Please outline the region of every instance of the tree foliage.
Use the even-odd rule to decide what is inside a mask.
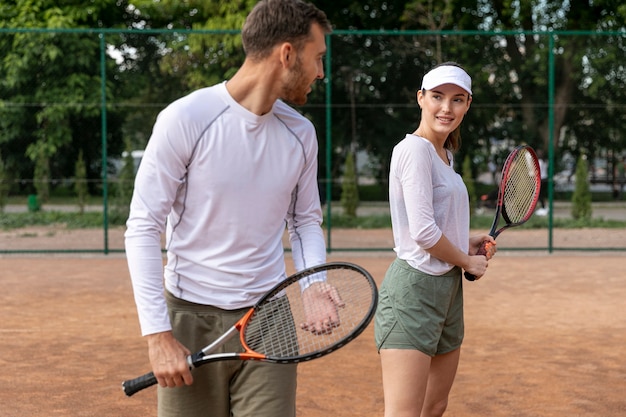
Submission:
[[[550,37],[545,34],[555,30],[624,30],[624,6],[617,7],[615,2],[570,3],[535,1],[488,1],[448,0],[439,2],[416,0],[407,3],[394,1],[374,4],[317,2],[328,14],[338,30],[331,40],[332,67],[328,76],[332,81],[332,146],[340,162],[351,145],[351,111],[356,113],[358,148],[371,154],[378,164],[380,181],[385,182],[392,147],[409,131],[413,130],[419,118],[415,97],[422,75],[435,65],[447,61],[456,61],[465,67],[474,79],[474,103],[462,126],[463,146],[456,161],[463,161],[467,155],[485,165],[489,159],[503,159],[514,144],[526,143],[547,152],[550,138],[548,111]],[[581,147],[594,156],[601,149],[621,150],[625,147],[623,106],[617,104],[624,90],[620,89],[607,93],[585,88],[586,84],[621,86],[626,77],[620,59],[624,55],[623,34],[591,36],[562,35],[554,38],[554,106],[553,133],[558,164],[563,153],[578,154]],[[453,30],[478,31],[477,35],[458,36],[440,32]],[[386,30],[384,35],[375,33],[348,33],[346,29]],[[323,114],[311,112],[318,126],[324,126]],[[590,135],[584,130],[591,124],[602,127]],[[334,161],[333,177],[338,177],[340,164]],[[397,30],[414,31],[404,36]]]
[[[98,175],[101,155],[96,144],[101,143],[100,117],[101,88],[99,42],[98,35],[87,33],[44,32],[43,28],[91,28],[119,26],[124,20],[126,2],[114,0],[91,1],[88,5],[78,0],[59,2],[47,0],[5,1],[0,4],[0,20],[2,29],[25,28],[35,31],[9,31],[0,33],[0,97],[0,144],[7,155],[7,163],[22,178],[32,178],[35,169],[50,171],[48,178],[66,178],[72,176],[78,149],[88,150],[85,156],[88,166],[92,167],[94,176]],[[116,118],[110,117],[109,131],[114,134]],[[109,70],[114,68],[114,62],[107,60]],[[116,138],[113,134],[109,139],[113,147]],[[116,88],[110,83],[108,92],[112,93]],[[40,166],[47,160],[51,163],[48,167]]]
[[[327,82],[316,82],[307,105],[299,109],[317,125],[322,153],[328,145],[330,160],[320,156],[320,173],[325,173],[330,162],[332,178],[341,178],[343,163],[349,151],[369,153],[379,182],[385,185],[392,147],[417,126],[420,115],[415,96],[424,73],[437,63],[454,60],[464,66],[473,79],[474,100],[462,126],[463,145],[455,160],[461,163],[468,157],[479,165],[506,155],[513,144],[526,143],[546,152],[551,134],[555,139],[556,173],[563,154],[618,157],[626,145],[626,113],[624,109],[626,74],[622,61],[625,51],[626,6],[617,0],[588,0],[577,2],[498,0],[390,0],[379,2],[313,0],[333,22],[336,33],[328,38],[331,66],[326,71]],[[158,112],[171,101],[195,89],[230,78],[244,59],[238,29],[257,0],[93,0],[89,2],[41,0],[6,0],[0,3],[0,29],[85,28],[126,28],[128,32],[106,33],[107,152],[111,156],[120,156],[128,140],[134,150],[144,148]],[[7,167],[19,178],[33,178],[37,157],[49,158],[51,178],[72,177],[79,149],[83,149],[89,179],[101,177],[102,166],[100,48],[101,37],[95,32],[0,31],[0,145]],[[554,69],[554,84],[552,132],[548,113],[551,63]],[[560,32],[551,38],[549,32],[593,30],[594,36]],[[472,34],[452,34],[454,29]],[[166,34],[147,30],[164,29]],[[326,126],[328,113],[333,121]]]

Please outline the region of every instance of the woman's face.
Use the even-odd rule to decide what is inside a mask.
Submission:
[[[429,90],[425,91],[419,90],[417,96],[418,103],[422,109],[421,126],[425,127],[433,134],[444,139],[459,126],[470,106],[471,100],[471,96],[462,88],[454,84],[444,84]]]

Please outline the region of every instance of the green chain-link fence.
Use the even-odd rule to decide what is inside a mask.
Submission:
[[[325,207],[328,250],[387,250],[391,247],[344,247],[333,241],[334,218],[342,212],[339,205],[344,157],[355,149],[362,205],[385,215],[386,179],[391,148],[418,124],[419,114],[414,98],[423,74],[436,63],[456,60],[474,77],[474,101],[463,125],[463,147],[456,159],[460,171],[462,161],[469,157],[479,195],[472,196],[478,209],[479,197],[493,189],[488,168],[501,162],[513,145],[527,142],[544,153],[549,167],[547,228],[534,246],[514,249],[549,250],[572,249],[559,245],[554,221],[571,195],[573,163],[581,154],[588,158],[593,195],[618,211],[625,212],[619,168],[626,150],[626,69],[623,64],[626,35],[622,32],[348,31],[339,30],[327,36],[326,78],[318,84],[301,110],[316,124],[320,143],[320,185]],[[120,252],[124,247],[118,240],[110,241],[112,203],[116,188],[122,186],[118,174],[123,151],[144,149],[157,113],[170,102],[194,89],[229,78],[242,61],[238,31],[76,29],[5,29],[0,29],[0,47],[5,50],[0,99],[0,153],[10,167],[14,192],[33,195],[33,172],[39,156],[50,160],[50,187],[62,187],[75,181],[71,170],[81,149],[88,164],[90,191],[102,197],[103,241],[93,248],[69,247],[64,251]],[[624,251],[625,245],[601,246],[580,244],[573,249]],[[0,248],[4,253],[22,250]],[[35,251],[57,251],[43,247]]]

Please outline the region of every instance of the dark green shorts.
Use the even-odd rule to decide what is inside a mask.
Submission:
[[[379,291],[379,302],[375,317],[375,340],[378,349],[415,349],[431,356],[450,352],[460,347],[464,336],[462,272],[457,266],[442,276],[435,276],[424,273],[412,267],[404,260],[396,259],[389,267]]]
[[[158,387],[158,417],[221,417],[246,416],[275,417],[295,417],[295,409],[297,364],[276,364],[253,361],[230,360],[211,363],[193,370],[194,383],[190,386],[175,388],[166,388]],[[169,311],[175,337],[192,351],[196,352],[220,336],[245,314],[248,309],[228,310],[188,302],[175,297],[171,293],[166,293]],[[229,341],[219,352],[231,352],[243,350],[238,336]]]

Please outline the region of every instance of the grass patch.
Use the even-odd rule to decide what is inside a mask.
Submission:
[[[374,229],[381,228],[391,228],[391,220],[389,215],[374,215],[354,217],[347,216],[340,214],[333,214],[329,223],[327,216],[323,220],[325,225],[331,224],[331,227],[344,228]]]
[[[552,225],[553,228],[571,229],[582,228],[626,228],[626,221],[612,220],[606,220],[602,218],[596,218],[585,220],[576,220],[568,218],[553,218]],[[490,230],[493,220],[493,215],[474,215],[471,220],[471,229],[481,229]],[[549,217],[541,217],[535,215],[519,228],[533,229],[548,228],[549,224]],[[505,224],[502,219],[497,227],[501,227]]]
[[[102,213],[94,212],[77,213],[53,211],[41,211],[39,212],[9,213],[3,213],[0,217],[0,228],[5,230],[22,228],[36,226],[44,226],[63,225],[69,229],[92,228],[102,227],[103,223],[103,217]]]
[[[364,229],[387,228],[391,228],[391,220],[389,215],[380,215],[362,216],[353,218],[339,214],[333,214],[331,221],[331,227],[344,228],[357,228]],[[566,229],[583,228],[626,228],[626,221],[610,220],[605,220],[601,218],[595,218],[588,220],[578,220],[559,218],[554,218],[552,224],[553,228],[562,228]],[[474,215],[471,219],[471,228],[475,229],[490,230],[493,220],[493,214],[487,215]],[[548,228],[548,217],[534,216],[519,228],[537,229],[544,228]],[[328,225],[328,219],[325,217],[325,224]],[[502,227],[503,223],[498,226]]]
[[[36,226],[44,226],[63,225],[69,229],[92,228],[102,228],[104,221],[102,213],[98,212],[86,212],[82,214],[75,212],[46,211],[39,212],[3,213],[0,217],[0,229],[8,230]],[[325,226],[329,224],[333,227],[344,228],[374,229],[391,227],[391,220],[389,214],[381,214],[355,217],[351,217],[340,214],[333,214],[330,222],[324,217]],[[578,220],[559,218],[553,218],[553,228],[626,228],[626,221],[610,220],[605,220],[601,218],[595,218],[588,220]],[[471,219],[471,229],[489,230],[493,220],[493,214],[487,215],[474,215]],[[520,227],[524,228],[548,228],[548,217],[533,216],[528,222]],[[126,220],[125,216],[112,212],[108,218],[108,226],[123,226]]]

